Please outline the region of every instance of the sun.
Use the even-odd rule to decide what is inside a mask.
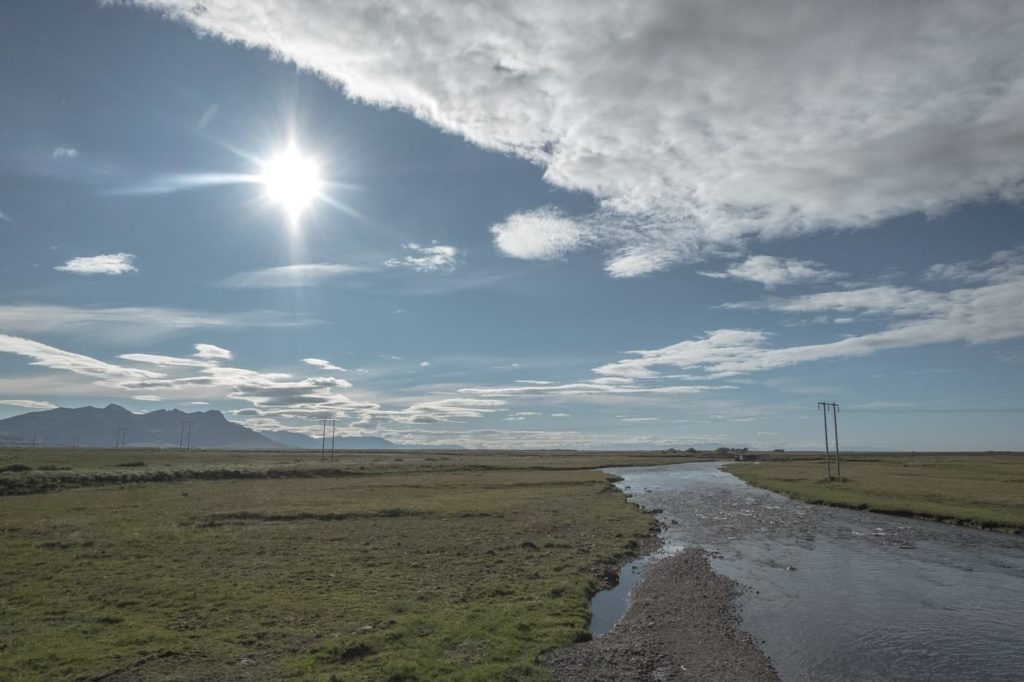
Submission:
[[[269,200],[280,205],[286,212],[292,225],[296,226],[302,214],[318,199],[322,197],[324,184],[320,172],[320,165],[314,158],[303,153],[295,145],[290,145],[263,162],[259,179]]]

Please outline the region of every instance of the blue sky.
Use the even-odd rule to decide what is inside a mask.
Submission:
[[[927,15],[912,5],[745,3],[725,17],[707,2],[651,4],[639,12],[615,2],[465,11],[459,3],[417,2],[399,14],[360,3],[210,2],[198,13],[191,3],[159,0],[124,4],[6,2],[0,13],[0,418],[38,408],[119,402],[130,409],[217,409],[253,427],[315,431],[317,418],[337,417],[343,433],[383,435],[396,441],[491,447],[658,447],[721,444],[795,448],[820,447],[817,400],[839,401],[844,446],[906,449],[1021,449],[1024,432],[1024,209],[1023,67],[1019,55],[1024,19],[1015,5],[956,3]],[[295,222],[270,199],[258,176],[290,141],[319,166],[325,188]]]

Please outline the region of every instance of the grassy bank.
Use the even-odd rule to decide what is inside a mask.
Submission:
[[[751,484],[778,492],[806,502],[853,508],[1016,532],[1024,531],[1024,456],[1011,454],[1003,455],[974,454],[952,455],[929,455],[893,454],[873,457],[859,456],[842,459],[843,480],[826,481],[824,460],[810,460],[731,464],[725,469]]]
[[[542,652],[587,636],[588,599],[606,573],[651,532],[654,520],[627,503],[603,474],[582,468],[586,465],[640,463],[626,455],[545,459],[544,466],[527,456],[452,456],[401,454],[334,463],[363,475],[146,482],[0,497],[0,680],[134,679],[545,680],[550,674],[535,661]],[[141,457],[145,464],[124,469],[239,469],[233,455],[206,454],[204,461],[159,462],[166,454],[117,453],[68,461],[74,473],[109,471]],[[67,454],[35,452],[30,471],[9,471],[3,476],[43,476],[62,472],[40,470]],[[288,453],[244,460],[245,468],[281,468]],[[319,462],[300,455],[294,467],[320,467]]]
[[[282,478],[332,478],[394,472],[449,472],[502,469],[570,470],[612,466],[655,465],[694,460],[700,456],[652,452],[610,452],[494,451],[416,452],[402,451],[340,452],[334,457],[321,457],[320,452],[300,451],[255,452],[231,451],[190,451],[143,449],[54,449],[0,448],[0,495],[30,494],[85,487],[198,480],[228,480]]]

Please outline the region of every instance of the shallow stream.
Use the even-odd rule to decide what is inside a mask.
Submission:
[[[743,628],[751,633],[774,662],[783,680],[1024,680],[1024,538],[870,513],[804,504],[748,485],[722,470],[713,462],[654,467],[607,469],[624,480],[617,485],[643,508],[660,510],[666,553],[696,544],[711,552],[714,570],[737,581],[745,589],[739,600]],[[596,636],[609,630],[624,609],[627,593],[651,558],[626,566],[619,587],[594,597],[592,630]]]

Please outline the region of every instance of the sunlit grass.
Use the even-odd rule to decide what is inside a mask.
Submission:
[[[126,679],[192,679],[491,680],[548,680],[548,672],[536,661],[543,651],[587,636],[588,600],[603,573],[653,529],[653,519],[626,502],[601,472],[542,468],[529,456],[490,456],[489,464],[513,469],[484,469],[479,456],[391,455],[335,462],[336,467],[368,467],[358,476],[155,482],[0,496],[0,680],[89,679],[118,672]],[[2,474],[9,477],[38,475],[38,466],[75,464],[77,473],[199,467],[237,469],[236,455],[190,454],[167,464],[168,453],[35,454],[32,471]],[[628,455],[546,460],[552,467],[630,462]],[[291,453],[241,460],[249,467],[284,467]],[[295,466],[320,466],[318,459],[300,455]],[[458,459],[462,471],[429,470]],[[378,473],[385,468],[405,466],[410,470]]]

